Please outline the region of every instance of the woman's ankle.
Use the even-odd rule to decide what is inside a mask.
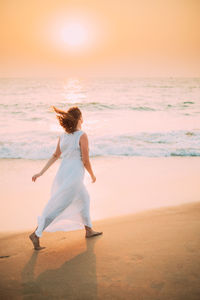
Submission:
[[[92,228],[87,226],[85,226],[85,230],[88,232],[91,232],[92,230]]]

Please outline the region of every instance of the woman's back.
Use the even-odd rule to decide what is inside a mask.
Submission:
[[[69,159],[73,158],[81,159],[81,154],[80,147],[79,143],[80,137],[84,132],[82,130],[78,130],[74,132],[69,134],[67,133],[63,133],[60,138],[60,149],[62,153],[61,156],[63,158],[69,158]]]

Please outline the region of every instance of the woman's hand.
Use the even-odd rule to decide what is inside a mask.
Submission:
[[[96,180],[96,177],[93,175],[91,176],[92,182],[93,184]]]
[[[33,175],[32,180],[33,181],[35,182],[38,177],[42,176],[42,174],[40,173],[36,173],[38,174]]]

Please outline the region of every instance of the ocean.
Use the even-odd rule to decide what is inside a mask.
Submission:
[[[84,122],[82,128],[88,134],[90,153],[91,157],[128,156],[162,157],[171,156],[200,156],[200,78],[102,78],[43,78],[34,79],[26,78],[0,79],[0,158],[6,158],[40,160],[50,158],[56,147],[58,137],[63,131],[58,122],[54,112],[49,110],[52,105],[67,110],[70,106],[77,105],[82,111]]]

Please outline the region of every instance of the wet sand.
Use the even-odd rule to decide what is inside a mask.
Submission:
[[[28,238],[29,232],[11,233],[7,235],[1,234],[0,260],[1,268],[0,299],[124,299],[143,299],[147,300],[166,299],[196,300],[200,298],[200,202],[187,204],[138,213],[126,216],[95,221],[93,228],[104,231],[102,236],[86,239],[82,230],[52,233],[44,232],[40,244],[47,247],[40,251],[34,251]]]

